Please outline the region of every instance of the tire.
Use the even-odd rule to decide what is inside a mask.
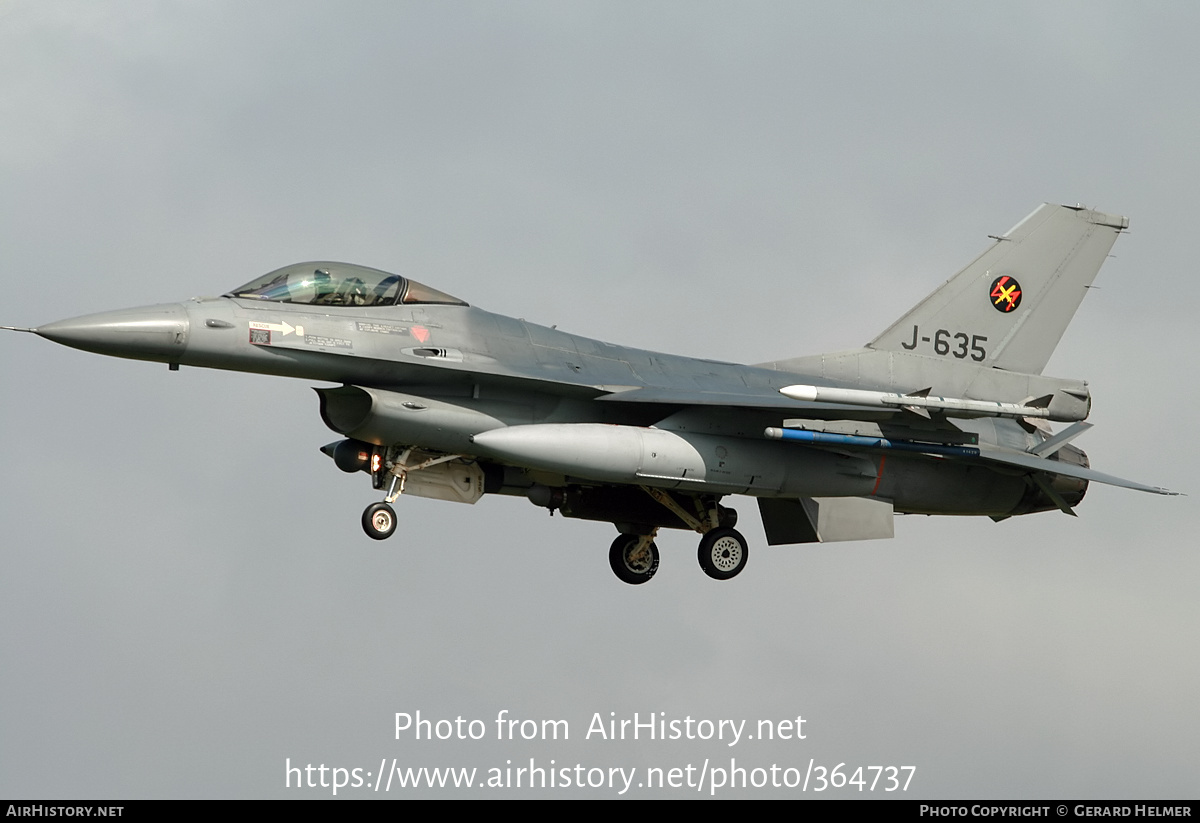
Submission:
[[[653,577],[659,565],[659,550],[654,542],[649,543],[645,551],[637,555],[633,554],[640,539],[638,535],[622,534],[611,545],[609,554],[610,566],[618,578],[626,583],[634,585],[645,583]]]
[[[397,517],[393,508],[388,503],[378,502],[367,507],[362,516],[362,525],[365,533],[370,537],[376,540],[385,540],[394,533],[397,526]]]
[[[748,560],[748,544],[744,537],[733,528],[717,528],[704,535],[700,542],[698,553],[699,564],[706,574],[717,580],[728,580],[739,574],[745,567]]]

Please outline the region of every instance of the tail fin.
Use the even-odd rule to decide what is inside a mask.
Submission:
[[[869,349],[946,356],[983,366],[1040,375],[1120,232],[1129,226],[1127,218],[1076,207],[1044,204],[1011,229],[988,250],[908,312],[868,345]]]

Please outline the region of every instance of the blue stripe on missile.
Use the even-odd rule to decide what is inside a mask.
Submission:
[[[779,432],[778,439],[787,440],[815,445],[861,447],[913,452],[956,457],[977,457],[981,454],[979,448],[921,443],[910,441],[852,435],[835,434],[797,429],[771,429],[772,433]]]

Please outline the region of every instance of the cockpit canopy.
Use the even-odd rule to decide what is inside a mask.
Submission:
[[[351,264],[331,262],[309,262],[296,264],[272,271],[231,292],[225,296],[288,303],[333,306],[385,306],[415,304],[441,304],[467,306],[466,302],[413,280],[371,268]]]

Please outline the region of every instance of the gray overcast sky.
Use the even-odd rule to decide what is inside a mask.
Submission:
[[[1047,372],[1092,381],[1096,428],[1079,442],[1101,471],[1194,492],[1194,289],[1200,11],[1188,3],[792,3],[10,2],[0,4],[0,239],[6,273],[0,323],[32,326],[83,313],[219,293],[299,259],[342,259],[407,274],[489,309],[632,346],[748,362],[862,345],[1041,202],[1080,202],[1132,218]],[[898,518],[895,541],[767,548],[752,500],[737,500],[753,555],[744,575],[719,585],[696,568],[693,536],[664,532],[662,568],[649,586],[623,586],[607,568],[611,526],[555,518],[517,498],[486,498],[473,508],[416,498],[400,501],[401,534],[380,545],[363,536],[357,517],[377,494],[316,451],[331,440],[306,382],[107,359],[8,332],[0,340],[0,421],[7,445],[0,474],[0,797],[326,797],[328,789],[285,789],[285,762],[377,770],[384,757],[409,766],[504,766],[669,767],[699,766],[916,765],[911,797],[1196,797],[1200,731],[1195,497],[1161,498],[1092,485],[1077,520],[1050,513],[1007,521]],[[804,741],[606,741],[583,738],[593,715],[747,720],[805,717]],[[487,740],[395,740],[395,712],[488,721]],[[567,719],[569,741],[496,741],[493,720],[502,709],[517,719]],[[633,796],[695,797],[695,790],[633,790]],[[534,795],[614,797],[608,788]]]

